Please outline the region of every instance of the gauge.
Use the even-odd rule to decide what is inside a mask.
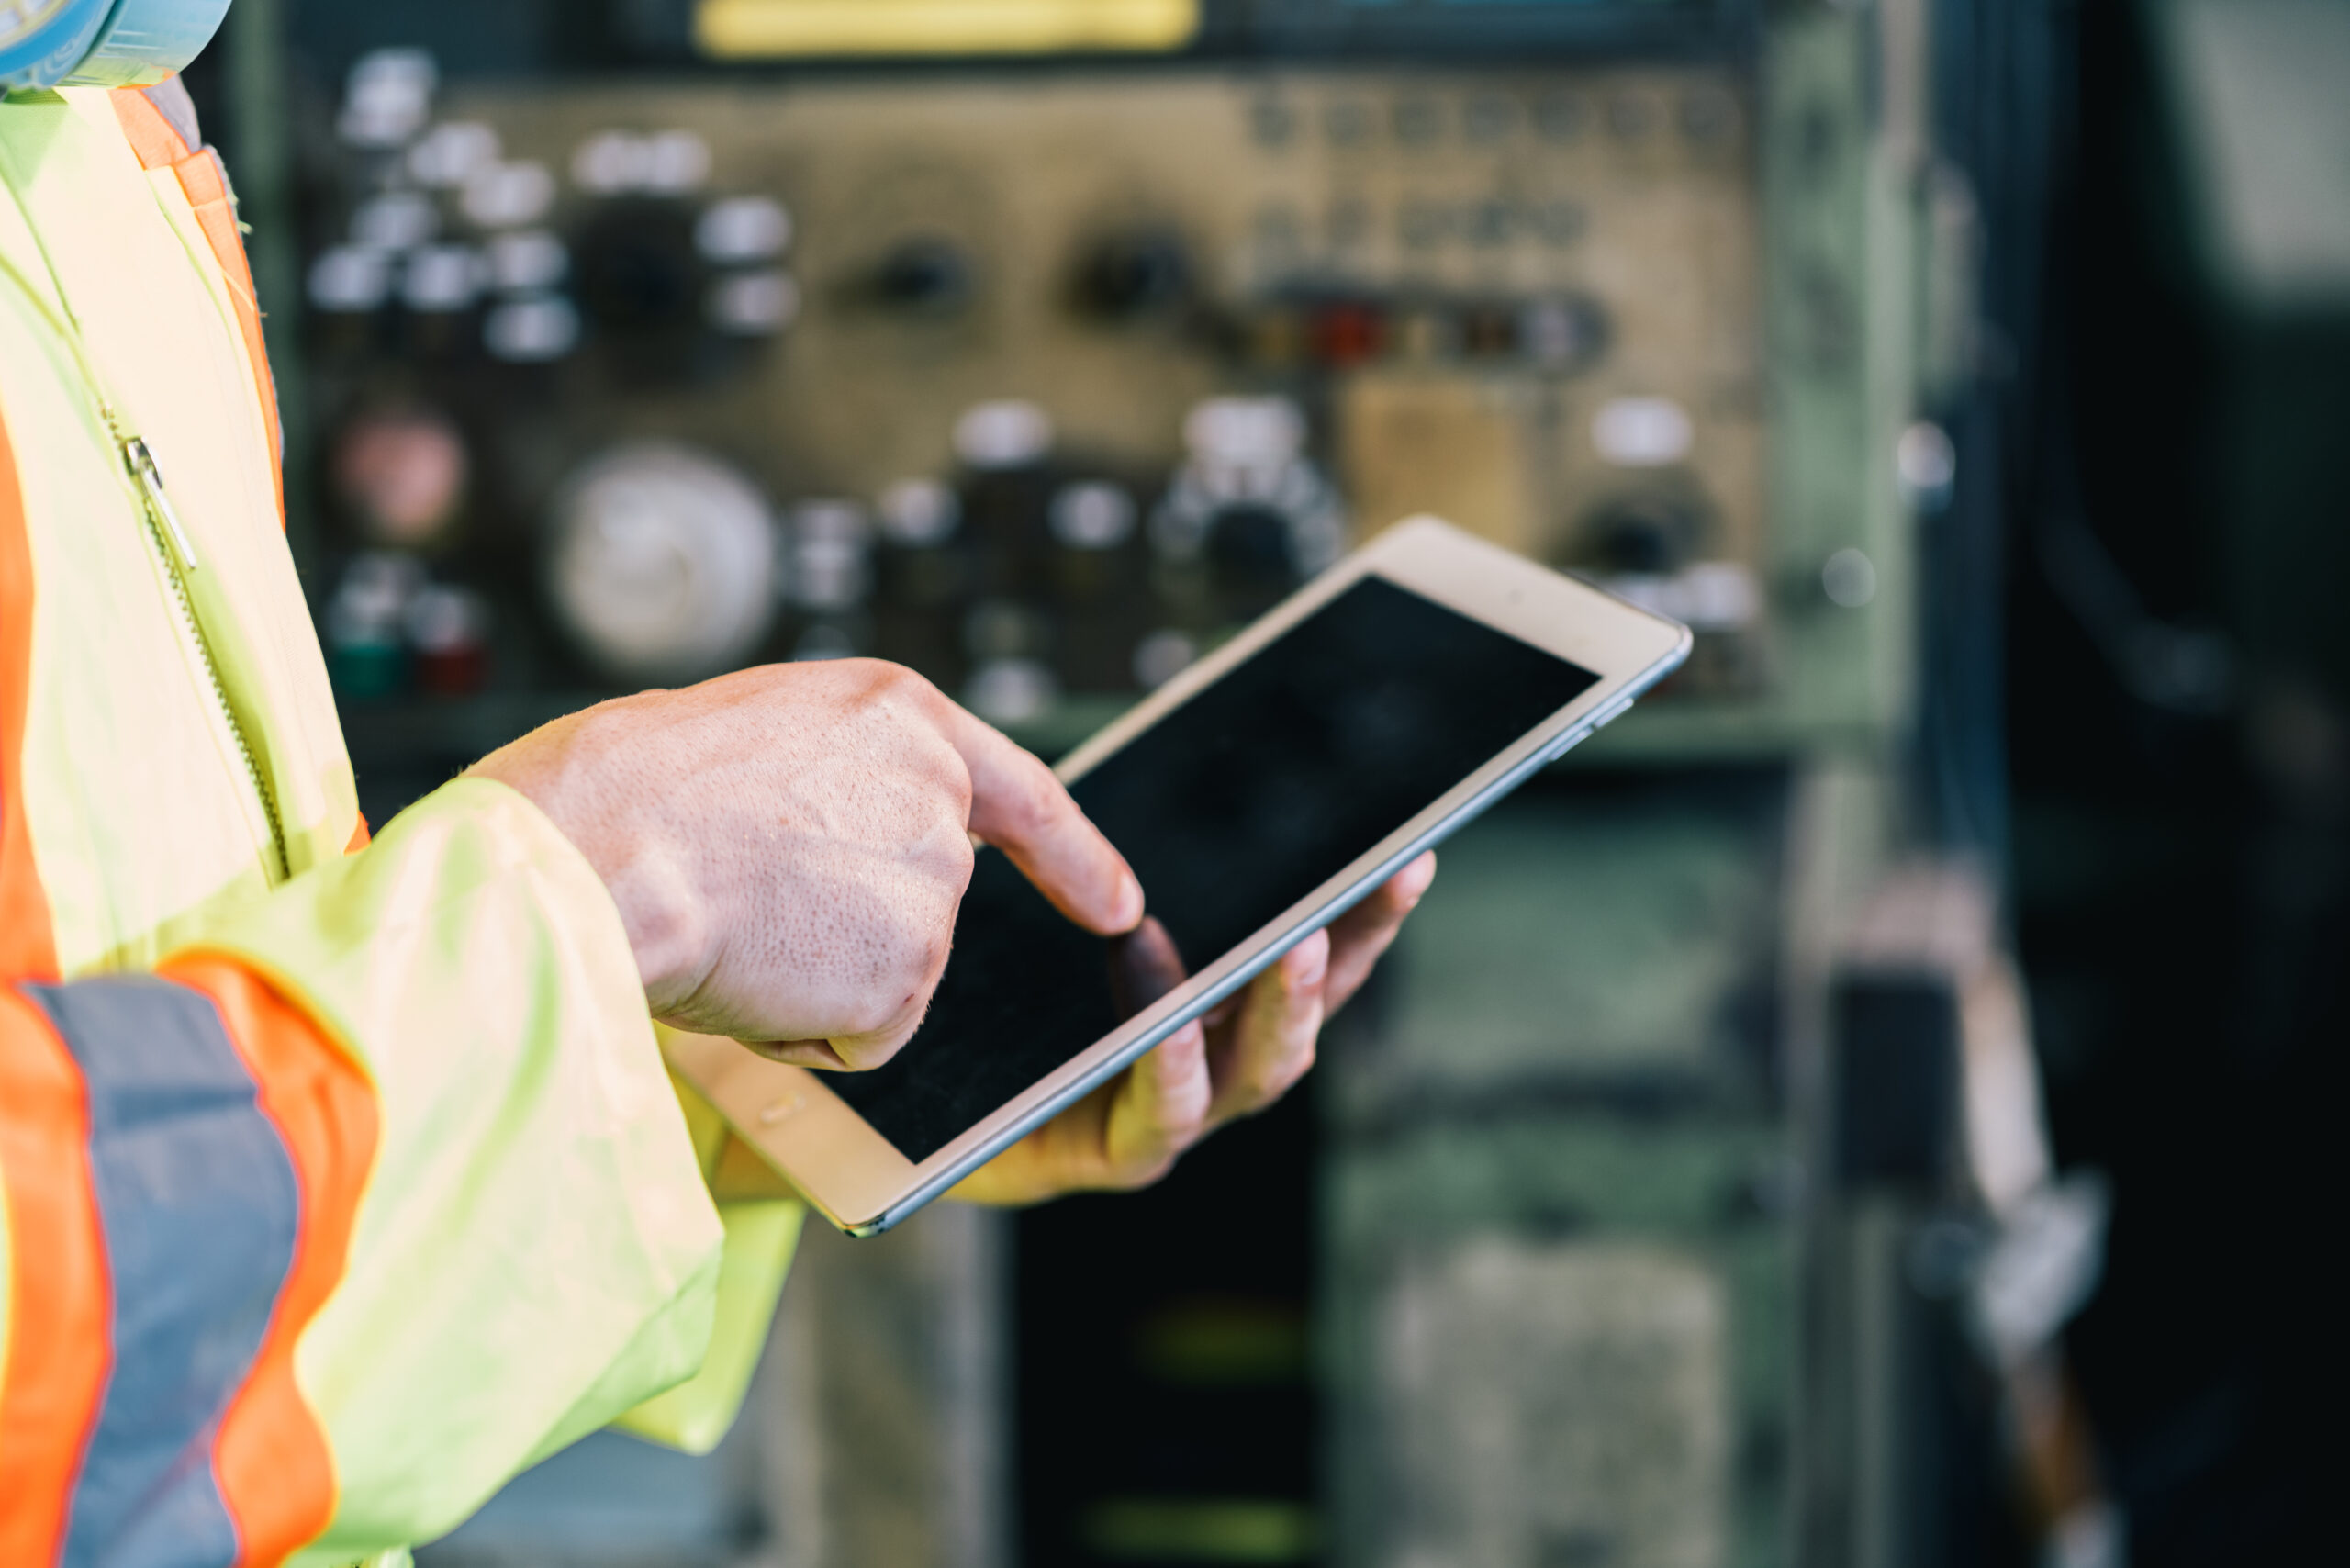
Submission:
[[[336,438],[330,456],[334,488],[365,537],[376,545],[419,549],[442,543],[464,505],[471,464],[462,433],[449,417],[426,408],[388,408],[370,410],[353,419]]]
[[[618,447],[593,460],[567,482],[556,500],[549,560],[549,588],[558,614],[588,654],[615,676],[647,682],[688,682],[739,665],[758,646],[773,621],[778,554],[776,525],[762,492],[738,470],[708,454],[673,443],[643,442]]]

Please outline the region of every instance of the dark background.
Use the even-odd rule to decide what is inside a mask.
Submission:
[[[2078,7],[2054,77],[2060,97],[2046,209],[2046,326],[2010,493],[2006,655],[2014,912],[2061,1164],[2101,1166],[2115,1178],[2116,1207],[2104,1285],[2067,1335],[2112,1487],[2131,1516],[2132,1561],[2147,1566],[2285,1561],[2325,1539],[2340,1366],[2340,1287],[2326,1285],[2333,1108],[2320,1065],[2350,1037],[2342,981],[2350,963],[2350,858],[2344,855],[2343,562],[2350,490],[2350,334],[2342,317],[2258,327],[2231,317],[2196,268],[2188,232],[2191,179],[2164,115],[2143,8],[2100,0]],[[2063,584],[2073,530],[2085,533],[2134,592],[2148,629],[2212,637],[2233,670],[2223,697],[2201,705],[2152,702],[2122,678],[2115,639]],[[2245,462],[2247,420],[2263,449]]]

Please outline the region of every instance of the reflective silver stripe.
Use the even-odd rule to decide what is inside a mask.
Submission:
[[[203,146],[196,110],[191,95],[180,77],[174,75],[161,82],[138,90],[162,116],[191,153]]]
[[[212,1451],[223,1414],[251,1370],[294,1255],[299,1215],[298,1175],[212,1002],[196,991],[158,979],[124,977],[21,988],[49,1016],[81,1070],[89,1102],[91,1166],[111,1279],[112,1367],[70,1509],[63,1568],[227,1568],[237,1557],[236,1533],[215,1479]]]

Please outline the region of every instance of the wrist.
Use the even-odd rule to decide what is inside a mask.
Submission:
[[[702,983],[711,967],[711,929],[696,883],[642,808],[642,791],[630,788],[624,738],[609,734],[621,703],[610,703],[554,722],[482,759],[468,772],[504,783],[530,800],[588,862],[617,908],[652,1014],[664,1017],[686,1002]]]

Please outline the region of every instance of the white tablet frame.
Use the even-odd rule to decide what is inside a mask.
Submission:
[[[823,1085],[824,1074],[770,1061],[727,1039],[671,1036],[668,1059],[734,1130],[839,1227],[859,1237],[887,1230],[1248,981],[1304,936],[1329,923],[1394,872],[1613,718],[1684,659],[1692,644],[1688,629],[1526,560],[1430,517],[1400,522],[1331,568],[1071,752],[1056,772],[1073,781],[1362,577],[1376,575],[1596,673],[1594,685],[1467,777],[1369,852],[1136,1017],[1051,1072],[925,1159],[912,1162]]]

